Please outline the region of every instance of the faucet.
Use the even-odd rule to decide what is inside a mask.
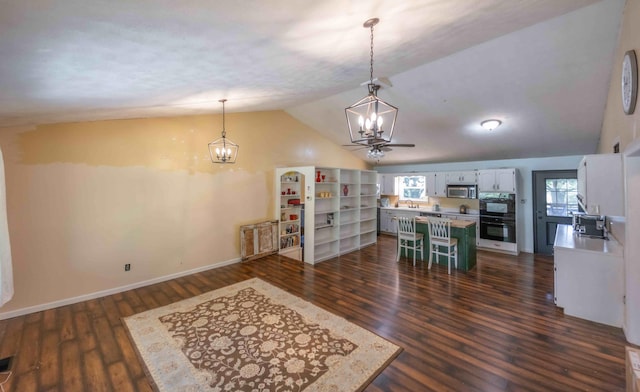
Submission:
[[[408,200],[409,208],[417,208],[417,204],[416,206],[412,200]]]

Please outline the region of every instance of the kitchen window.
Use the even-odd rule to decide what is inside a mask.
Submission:
[[[396,183],[399,191],[398,194],[400,200],[406,200],[425,201],[427,200],[426,191],[426,185],[425,176],[414,176],[396,176]]]
[[[577,179],[546,179],[546,210],[547,216],[564,217],[570,217],[572,212],[579,212],[579,209],[577,197]]]

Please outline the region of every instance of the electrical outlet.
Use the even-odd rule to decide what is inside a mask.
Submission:
[[[131,267],[131,264],[125,264],[124,268],[126,272],[127,271],[130,271]]]

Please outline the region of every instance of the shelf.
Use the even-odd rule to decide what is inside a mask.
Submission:
[[[298,219],[296,220],[281,220],[280,222],[284,224],[295,223],[296,223],[301,221]]]
[[[316,248],[317,246],[327,244],[338,241],[338,239],[334,239],[336,238],[332,239],[328,239],[319,241],[317,241],[315,243]]]
[[[283,238],[291,236],[299,235],[301,233],[297,232],[293,232],[295,233],[289,233],[284,235],[280,235],[280,238]]]
[[[316,230],[328,228],[334,227],[334,225],[333,224],[329,225],[331,224],[328,224],[324,225],[318,225],[313,228]]]
[[[351,238],[357,237],[362,233],[350,233],[340,237],[341,240],[343,240]]]
[[[340,211],[337,210],[329,210],[325,211],[316,211],[315,214],[316,215],[332,213],[336,213]]]
[[[282,194],[279,196],[284,197],[289,197],[296,198],[300,198],[301,195],[299,194]]]
[[[281,210],[297,210],[301,208],[301,206],[296,206],[292,207],[286,207],[282,208],[281,206]]]

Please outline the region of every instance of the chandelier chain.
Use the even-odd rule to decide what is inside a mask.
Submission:
[[[370,49],[370,84],[373,84],[373,62],[374,48],[373,44],[374,34],[373,29],[374,31],[374,25],[372,24],[370,28],[370,42],[371,40]]]
[[[219,100],[219,102],[222,102],[223,110],[223,117],[222,121],[223,123],[222,138],[224,139],[226,136],[225,117],[225,105],[226,99],[221,99],[223,100]]]

